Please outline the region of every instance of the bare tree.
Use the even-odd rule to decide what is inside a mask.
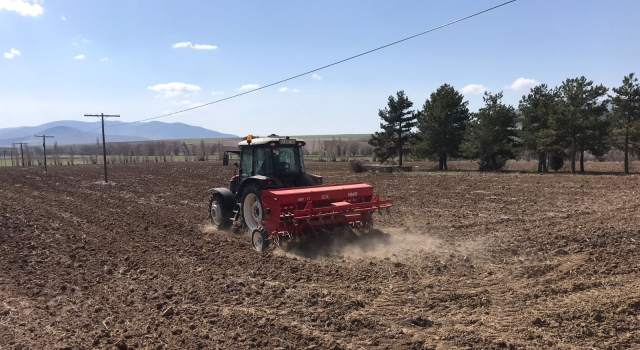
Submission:
[[[19,166],[20,164],[20,155],[19,150],[14,144],[11,149],[12,162],[12,166]]]
[[[183,142],[182,145],[184,157],[185,162],[188,162],[190,159],[190,150],[186,142]]]
[[[175,143],[169,143],[167,146],[166,151],[169,156],[169,161],[172,162],[174,161],[174,151]]]
[[[24,153],[27,165],[27,166],[31,166],[32,164],[32,153],[30,147],[26,146],[24,148]]]
[[[140,158],[144,153],[143,145],[139,143],[137,143],[135,149],[135,162],[138,163],[141,161]]]
[[[70,146],[68,151],[69,153],[68,165],[74,165],[75,158],[76,152],[73,146]]]
[[[371,156],[373,155],[374,147],[370,145],[366,144],[367,145],[363,145],[360,149],[360,152],[362,156]]]
[[[53,147],[53,159],[54,165],[61,165],[60,158],[60,149],[57,143],[57,141],[55,141]]]
[[[200,161],[207,161],[208,159],[208,155],[206,151],[206,146],[203,139],[202,141],[201,139],[199,146],[199,148],[197,156],[197,160]]]
[[[157,146],[158,152],[163,162],[167,162],[167,145],[164,143],[166,142],[160,141],[162,142],[158,142]]]
[[[32,153],[33,160],[33,164],[36,165],[43,165],[43,149],[42,149],[39,147],[32,147],[31,153]]]
[[[193,161],[196,161],[197,153],[196,145],[194,144],[189,144],[190,148],[191,155],[193,155]]]
[[[319,152],[318,150],[319,157],[319,161],[323,161],[323,157],[325,156],[325,143],[319,139],[318,138],[318,142]]]
[[[171,145],[173,150],[173,155],[175,156],[179,156],[180,154],[180,148],[181,150],[180,142],[178,141],[173,141]]]
[[[150,157],[154,151],[151,147],[150,148],[151,143],[146,143],[142,145],[142,160],[144,163],[148,163],[150,161]]]

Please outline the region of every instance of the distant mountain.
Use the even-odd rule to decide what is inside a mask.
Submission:
[[[106,123],[105,134],[112,134],[139,136],[155,140],[178,139],[213,138],[237,138],[237,135],[221,133],[217,131],[210,130],[202,127],[194,126],[182,123],[167,123],[155,121],[146,123],[124,124],[125,125],[111,126],[120,123],[113,121]]]
[[[48,144],[52,144],[57,141],[59,145],[78,144],[95,143],[97,138],[100,138],[101,143],[101,133],[90,132],[86,133],[79,129],[65,126],[58,126],[39,131],[36,134],[43,134],[55,136],[53,139],[48,140]],[[8,146],[15,142],[26,142],[32,145],[40,144],[41,139],[34,137],[35,133],[24,136],[4,139],[0,139],[0,145]],[[150,139],[136,136],[120,135],[111,135],[107,137],[107,142],[125,142],[146,141],[150,141]]]
[[[208,138],[235,138],[237,135],[226,134],[200,127],[181,123],[166,123],[156,121],[145,123],[124,124],[118,121],[105,121],[105,133],[107,137],[107,142],[127,142],[151,140]],[[95,142],[95,137],[100,135],[100,122],[90,122],[65,120],[43,124],[38,126],[6,128],[0,129],[0,145],[6,145],[12,142],[30,142],[34,140],[33,135],[42,133],[49,134],[61,139],[70,137],[85,132],[94,131],[72,139],[62,140],[60,144],[89,143]]]

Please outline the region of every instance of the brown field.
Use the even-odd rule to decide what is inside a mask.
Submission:
[[[325,176],[326,183],[363,182],[375,185],[382,197],[396,200],[391,219],[377,222],[384,234],[356,239],[326,238],[260,254],[252,250],[247,236],[216,232],[206,224],[206,188],[226,185],[234,169],[208,163],[166,163],[111,165],[109,186],[101,183],[101,166],[51,167],[48,175],[38,169],[0,168],[0,349],[250,349],[640,349],[640,176],[517,173],[535,169],[535,163],[513,162],[506,173],[491,174],[463,171],[446,173],[420,172],[401,174],[350,174],[345,164],[309,163],[307,171]],[[587,163],[587,171],[620,171],[621,164]],[[451,162],[452,170],[475,170],[475,162]],[[434,164],[420,163],[418,168],[429,169]]]

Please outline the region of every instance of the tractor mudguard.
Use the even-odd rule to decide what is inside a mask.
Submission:
[[[229,189],[225,188],[212,188],[207,191],[208,192],[213,194],[217,193],[220,194],[223,198],[225,202],[225,204],[231,211],[235,206],[236,202],[236,198],[235,196]]]
[[[296,187],[310,186],[314,186],[323,185],[323,178],[320,176],[304,173],[298,178],[296,183]]]
[[[281,182],[278,178],[271,176],[259,175],[255,175],[248,178],[243,181],[238,189],[238,196],[241,197],[243,193],[245,188],[250,184],[254,182],[258,183],[262,189],[268,189],[281,188],[285,186]],[[267,184],[267,181],[272,181],[272,184]]]

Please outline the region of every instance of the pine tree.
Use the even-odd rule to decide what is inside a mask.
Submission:
[[[613,130],[612,131],[612,145],[624,152],[624,172],[629,175],[629,153],[635,154],[639,151],[632,142],[634,138],[634,129],[640,129],[640,85],[637,78],[634,77],[634,72],[623,78],[623,84],[618,88],[612,89],[616,96],[610,96],[613,112],[611,116]]]
[[[473,114],[473,119],[468,125],[461,148],[462,152],[469,158],[479,160],[479,171],[499,171],[505,164],[507,160],[515,158],[515,152],[518,146],[516,129],[517,115],[514,108],[503,104],[501,100],[503,96],[502,92],[493,95],[485,91],[484,99],[485,107],[481,108],[478,112]]]
[[[408,147],[416,137],[412,130],[416,125],[417,114],[410,110],[413,104],[408,98],[403,91],[398,91],[396,97],[389,95],[388,102],[388,106],[384,109],[379,111],[378,115],[383,121],[380,125],[382,131],[372,135],[369,144],[373,146],[375,156],[381,163],[398,156],[399,160],[399,166],[402,166],[403,155],[407,153]]]
[[[559,112],[559,94],[558,89],[551,89],[544,83],[533,88],[527,96],[523,96],[519,104],[519,109],[522,115],[522,129],[520,133],[520,137],[525,148],[538,154],[538,172],[547,172],[549,155],[558,155],[557,148],[557,139],[555,131],[551,128],[550,119]]]
[[[439,170],[447,170],[447,156],[457,156],[463,139],[467,124],[470,119],[470,114],[468,108],[468,101],[463,101],[464,96],[457,91],[450,85],[444,84],[438,88],[435,92],[431,93],[430,98],[425,101],[423,108],[417,115],[418,137],[417,146],[415,152],[419,157],[434,158],[438,158],[439,162]]]
[[[571,166],[571,173],[576,174],[576,156],[580,151],[580,171],[584,173],[584,151],[588,150],[597,155],[605,152],[608,126],[608,122],[603,116],[606,109],[605,101],[598,101],[606,94],[608,89],[601,85],[594,86],[593,81],[587,81],[584,76],[576,79],[567,79],[559,89],[563,100],[563,107],[561,112],[554,116],[552,120],[554,129],[558,131],[558,136],[568,150]]]

